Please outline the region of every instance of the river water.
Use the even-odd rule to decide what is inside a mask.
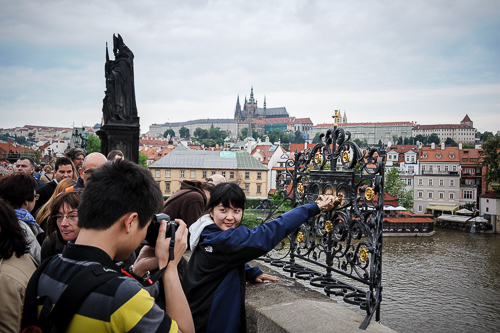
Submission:
[[[399,332],[500,332],[500,235],[482,234],[478,233],[474,234],[450,229],[436,228],[436,234],[432,237],[384,237],[383,258],[383,300],[381,304],[381,319],[383,324]]]
[[[435,228],[436,234],[431,237],[384,237],[383,256],[383,299],[381,305],[381,323],[399,332],[500,332],[500,235],[472,233],[450,229]],[[365,314],[359,307],[345,303],[339,296],[331,298],[360,313]],[[357,284],[342,276],[336,276],[342,281],[356,285],[366,290],[366,286]],[[308,263],[298,262],[312,268]],[[302,284],[310,287],[309,281]]]

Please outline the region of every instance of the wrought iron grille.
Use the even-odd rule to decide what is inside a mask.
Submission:
[[[266,208],[267,215],[263,222],[273,219],[283,206],[287,204],[293,207],[317,200],[319,195],[333,195],[335,199],[333,206],[305,223],[264,257],[259,258],[290,273],[290,276],[310,281],[311,285],[323,288],[327,295],[342,296],[345,302],[357,305],[366,312],[366,316],[360,328],[365,329],[375,313],[375,320],[380,321],[380,305],[382,298],[382,225],[384,193],[385,148],[370,147],[362,152],[355,142],[350,141],[350,132],[335,127],[320,135],[320,142],[313,147],[296,153],[294,159],[287,160],[285,170],[277,179],[277,193],[281,200],[277,203],[266,199],[261,205]],[[357,281],[358,287],[340,280],[339,277]],[[307,262],[309,267],[297,263],[297,258]]]

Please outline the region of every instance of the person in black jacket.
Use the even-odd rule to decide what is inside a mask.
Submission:
[[[245,285],[247,281],[260,282],[266,280],[277,281],[276,277],[265,274],[257,267],[250,267],[247,263],[271,250],[284,238],[303,223],[320,212],[320,208],[324,207],[331,203],[331,196],[318,203],[309,203],[294,209],[272,221],[251,230],[240,225],[246,201],[244,191],[236,183],[223,183],[216,186],[211,193],[211,197],[207,206],[209,213],[203,216],[190,227],[190,245],[193,252],[182,281],[183,289],[190,306],[194,321],[196,332],[245,332]]]

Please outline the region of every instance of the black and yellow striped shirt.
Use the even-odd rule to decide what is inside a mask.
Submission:
[[[71,321],[66,332],[178,332],[177,323],[155,304],[154,300],[146,290],[135,280],[126,276],[119,276],[100,285],[86,298]],[[56,257],[50,262],[41,275],[38,286],[38,296],[48,295],[50,301],[55,304],[68,284],[78,273],[84,267],[89,265],[98,264],[114,268],[114,264],[109,255],[99,248],[68,243],[63,254]]]

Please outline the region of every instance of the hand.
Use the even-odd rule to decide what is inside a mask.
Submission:
[[[318,206],[320,210],[324,210],[328,208],[329,205],[333,206],[333,196],[331,195],[319,195],[316,201],[315,201]]]
[[[155,249],[156,257],[158,258],[159,264],[160,269],[166,267],[169,262],[169,257],[170,237],[166,239],[166,228],[167,222],[163,220],[160,227],[157,240]],[[176,219],[175,221],[179,226],[176,232],[174,251],[174,260],[170,263],[176,266],[180,260],[187,247],[187,240],[188,230],[186,225],[181,219]]]
[[[265,280],[272,281],[276,281],[280,280],[276,277],[271,275],[266,274],[262,274],[256,278],[255,281],[257,283],[263,283],[264,281]]]
[[[133,270],[134,274],[141,277],[146,274],[147,271],[151,271],[158,268],[158,260],[155,255],[155,250],[153,247],[146,245],[141,250],[133,266]]]

